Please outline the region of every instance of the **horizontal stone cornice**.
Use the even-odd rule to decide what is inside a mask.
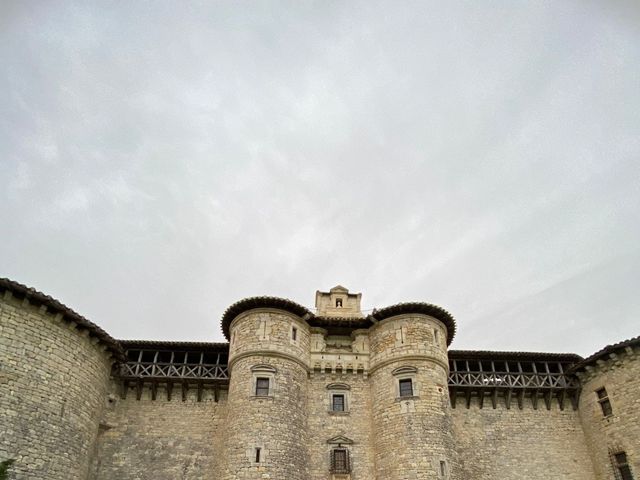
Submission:
[[[262,349],[263,350],[252,350],[243,352],[236,355],[229,359],[229,373],[231,377],[233,367],[238,361],[248,357],[256,356],[282,358],[298,364],[308,372],[310,371],[308,364],[299,358],[293,355],[278,351]]]
[[[448,375],[449,370],[449,366],[447,362],[427,354],[410,354],[412,355],[393,356],[395,357],[388,358],[379,362],[372,362],[369,372],[371,374],[375,373],[379,369],[394,363],[400,362],[423,361],[427,361],[433,363],[442,367]]]

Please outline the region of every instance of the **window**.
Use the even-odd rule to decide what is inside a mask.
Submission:
[[[251,395],[255,397],[274,397],[277,389],[276,375],[277,371],[274,367],[268,364],[259,364],[251,367],[252,377],[252,382],[250,388]]]
[[[256,390],[255,392],[256,396],[268,396],[269,394],[269,378],[258,377],[256,380]]]
[[[296,341],[295,340],[297,339],[297,329],[296,327],[292,327],[292,340]]]
[[[441,478],[445,478],[446,476],[446,461],[442,460],[440,462],[440,474]]]
[[[261,449],[260,447],[256,447],[255,450],[255,463],[260,463],[261,455]]]
[[[614,465],[616,469],[616,477],[620,480],[633,480],[633,476],[630,467],[628,463],[627,457],[625,452],[621,452],[613,455]]]
[[[613,415],[612,407],[605,388],[604,387],[596,391],[597,397],[598,397],[598,401],[602,410],[603,415],[606,417]]]
[[[332,397],[332,411],[336,411],[341,412],[345,411],[345,395],[343,394],[333,394]]]
[[[328,409],[329,413],[348,414],[349,410],[350,396],[350,385],[343,383],[331,383],[326,386],[328,398]]]
[[[399,382],[399,389],[400,397],[409,397],[413,396],[413,389],[412,380],[410,379],[400,379]]]
[[[337,300],[336,298],[336,308],[340,308],[343,306],[343,302],[342,299],[338,298]]]
[[[331,451],[331,467],[330,469],[331,473],[336,473],[343,474],[350,473],[350,467],[349,454],[347,449],[342,448],[338,448]]]

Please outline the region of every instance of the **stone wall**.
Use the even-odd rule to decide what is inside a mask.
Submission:
[[[352,471],[350,480],[370,480],[375,478],[371,416],[371,399],[368,379],[361,374],[347,374],[315,372],[310,381],[308,405],[309,451],[310,462],[308,479],[313,480],[327,480],[329,474],[331,445],[327,441],[340,435],[354,442],[346,446],[350,452]],[[326,386],[341,384],[348,385],[349,390],[334,390],[347,396],[347,412],[332,412],[330,402],[331,391]]]
[[[0,298],[0,459],[16,458],[10,478],[18,480],[85,480],[88,476],[90,463],[98,431],[98,426],[106,400],[111,365],[110,354],[85,330],[79,330],[75,324],[62,320],[62,316],[49,313],[44,306],[40,308],[6,295]]]
[[[597,480],[608,480],[614,477],[611,454],[625,452],[635,478],[640,478],[640,348],[628,347],[628,351],[618,352],[614,357],[600,360],[579,375],[583,384],[580,400],[580,415],[590,453],[593,459]],[[605,388],[612,407],[613,414],[605,418],[599,404],[596,389]]]
[[[417,315],[401,315],[387,319],[374,326],[370,331],[372,416],[376,462],[376,478],[388,480],[421,479],[445,479],[464,478],[456,476],[457,462],[453,437],[447,381],[446,338],[443,324],[431,316]],[[412,378],[413,395],[400,397],[398,382],[402,378]]]
[[[230,325],[231,340],[229,360],[230,376],[228,410],[225,428],[226,437],[224,460],[218,478],[226,480],[251,479],[266,479],[309,480],[307,420],[309,337],[309,326],[294,315],[281,311],[269,309],[253,309],[238,316]],[[257,377],[266,377],[270,379],[268,395],[256,395],[256,381]]]
[[[197,402],[197,392],[194,388],[188,391],[187,398],[183,402],[179,384],[173,390],[170,402],[164,386],[159,386],[155,400],[151,400],[151,389],[144,388],[140,400],[136,400],[136,392],[132,389],[124,400],[114,394],[110,395],[110,404],[102,421],[92,479],[100,480],[200,480],[217,478],[216,474],[225,433],[221,425],[226,411],[226,391],[221,389],[217,403],[213,391],[208,388],[204,390],[201,401]]]
[[[555,400],[549,412],[544,405],[535,411],[528,400],[523,401],[523,409],[515,408],[508,409],[500,402],[495,410],[485,402],[483,409],[479,408],[478,399],[474,397],[469,408],[459,405],[452,412],[454,430],[461,470],[461,479],[486,480],[594,480],[593,469],[583,434],[578,412],[569,407],[561,412]]]

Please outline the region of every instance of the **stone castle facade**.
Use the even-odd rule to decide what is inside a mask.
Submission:
[[[449,350],[457,326],[451,314],[429,303],[403,303],[362,314],[359,296],[340,286],[316,294],[316,312],[284,298],[252,297],[229,306],[221,321],[228,343],[115,340],[94,324],[51,297],[4,278],[0,282],[0,462],[13,459],[8,478],[16,480],[166,480],[191,479],[224,480],[482,480],[599,480],[640,478],[640,337],[611,345],[585,359],[573,354]]]

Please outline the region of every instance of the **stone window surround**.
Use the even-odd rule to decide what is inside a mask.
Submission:
[[[613,411],[613,407],[609,393],[604,385],[594,390],[597,400],[598,405],[601,413],[604,419],[611,419],[614,415]]]
[[[450,468],[449,463],[446,458],[441,458],[435,460],[438,477],[439,479],[448,480],[450,477]]]
[[[351,404],[350,391],[351,387],[347,384],[343,383],[331,383],[326,386],[328,393],[328,403],[329,407],[328,410],[329,414],[336,415],[348,415],[350,410],[350,402]],[[333,395],[344,395],[344,411],[333,411]]]
[[[395,379],[394,381],[395,385],[395,396],[397,400],[403,400],[415,398],[419,398],[419,385],[417,381],[417,368],[412,366],[405,366],[394,369],[391,373]],[[410,379],[412,383],[413,396],[408,396],[401,396],[400,391],[400,380]]]
[[[276,376],[277,370],[273,366],[265,364],[259,364],[251,367],[252,376],[250,396],[254,398],[265,398],[274,397],[276,389]],[[257,382],[258,378],[265,378],[269,379],[269,391],[268,395],[257,395],[256,392]]]
[[[251,464],[257,466],[261,466],[267,464],[267,461],[269,452],[262,443],[256,443],[250,448],[246,449],[246,455]],[[257,449],[260,449],[260,461],[256,463]]]
[[[332,478],[351,478],[352,462],[353,459],[352,454],[352,446],[354,441],[342,435],[339,435],[328,440],[327,441],[328,446],[329,470],[332,474]],[[349,471],[348,473],[331,472],[332,468],[333,454],[334,450],[345,450],[346,452]]]

